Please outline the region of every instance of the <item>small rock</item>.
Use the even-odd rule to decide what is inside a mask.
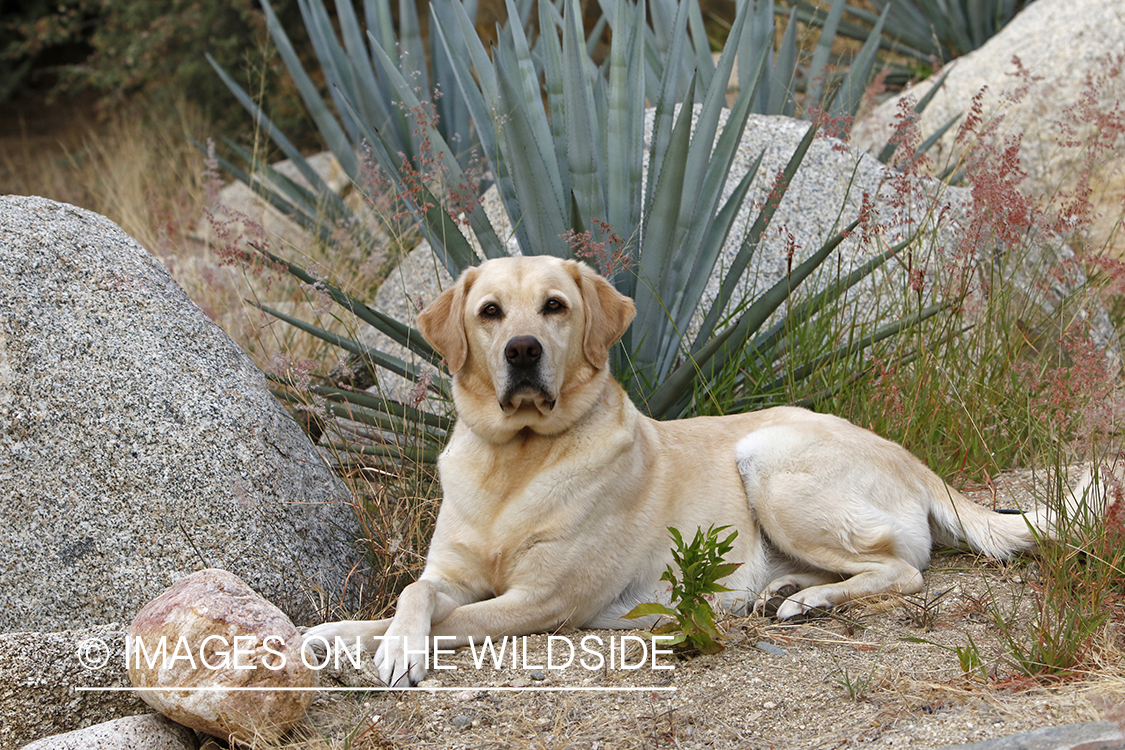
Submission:
[[[25,746],[23,750],[57,750],[62,747],[71,750],[134,750],[139,747],[148,750],[196,750],[198,744],[195,734],[189,729],[159,715],[148,714],[122,718],[38,740]]]
[[[777,703],[772,701],[767,701],[763,703],[763,708],[771,710],[777,708]]]
[[[778,656],[785,656],[786,652],[782,649],[766,641],[760,641],[755,644],[755,647],[759,650],[765,653]]]
[[[127,631],[126,652],[130,680],[137,688],[186,688],[182,691],[140,692],[142,700],[169,718],[207,734],[249,742],[273,741],[300,720],[315,697],[316,675],[301,659],[301,638],[289,618],[231,573],[210,568],[188,576],[142,608]],[[244,690],[245,688],[295,688],[308,690]],[[214,686],[223,690],[199,690]]]
[[[467,729],[472,726],[473,721],[469,716],[463,715],[458,715],[452,719],[453,725],[457,728],[463,730]]]
[[[546,680],[546,674],[540,670],[532,670],[529,676],[531,680],[538,681],[542,681]]]

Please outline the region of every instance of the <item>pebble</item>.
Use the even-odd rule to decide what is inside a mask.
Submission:
[[[529,674],[531,680],[540,681],[546,680],[546,674],[540,670],[534,670]]]
[[[786,652],[782,649],[766,641],[760,641],[755,644],[755,647],[759,650],[765,653],[778,656],[785,656]]]
[[[452,719],[453,726],[459,729],[465,730],[471,727],[474,721],[469,716],[463,715],[458,715]]]

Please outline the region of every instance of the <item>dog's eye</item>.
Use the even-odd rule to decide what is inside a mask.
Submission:
[[[550,314],[564,312],[566,308],[565,304],[561,301],[555,298],[549,298],[545,304],[543,310],[544,314]]]
[[[489,303],[480,310],[480,316],[487,319],[497,319],[502,317],[502,312],[498,305],[494,303]]]

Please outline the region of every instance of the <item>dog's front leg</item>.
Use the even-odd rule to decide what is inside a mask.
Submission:
[[[380,678],[388,686],[395,686],[405,679],[407,684],[416,684],[425,678],[427,670],[428,638],[433,624],[443,620],[461,604],[454,596],[457,592],[443,581],[423,578],[405,588],[398,599],[396,613],[381,639],[375,658]]]
[[[427,638],[435,638],[434,648],[453,649],[474,643],[481,644],[488,638],[499,638],[551,631],[568,620],[574,609],[554,592],[529,592],[511,588],[499,597],[458,605],[455,597],[442,593],[443,581],[423,579],[405,590],[399,600],[398,612],[383,638],[376,657],[381,679],[388,685],[416,684],[426,677],[427,665]]]

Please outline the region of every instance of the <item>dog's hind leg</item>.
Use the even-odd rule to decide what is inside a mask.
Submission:
[[[818,609],[830,609],[852,599],[890,592],[914,593],[923,586],[920,570],[928,561],[932,542],[926,506],[913,497],[920,490],[878,461],[864,458],[864,441],[843,440],[830,429],[808,424],[789,424],[756,430],[736,446],[738,464],[752,509],[766,538],[794,564],[790,570],[780,570],[761,594],[765,604],[778,595],[788,594],[776,610],[780,620]]]
[[[776,617],[781,621],[819,609],[827,611],[848,601],[886,593],[916,593],[923,588],[923,580],[921,572],[901,559],[893,556],[847,561],[846,566],[853,575],[841,581],[810,586],[788,596],[777,608]],[[844,568],[845,564],[836,564],[837,569]]]

